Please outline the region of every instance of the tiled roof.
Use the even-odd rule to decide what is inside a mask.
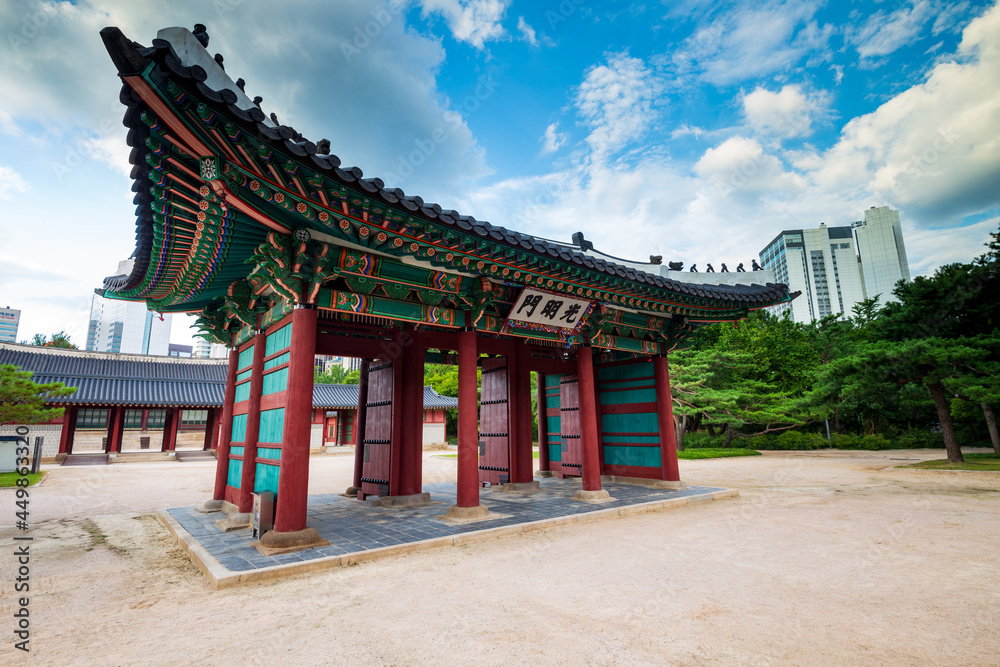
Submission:
[[[227,368],[226,363],[159,357],[148,357],[65,350],[58,351],[27,346],[2,345],[0,349],[0,364],[12,364],[21,369],[33,372],[32,380],[39,383],[59,382],[78,389],[73,395],[56,399],[61,404],[116,405],[178,407],[213,407],[223,405]]]
[[[171,78],[182,81],[197,92],[198,100],[220,109],[258,139],[344,185],[359,189],[365,194],[432,221],[528,252],[595,270],[635,283],[652,285],[678,293],[748,304],[767,304],[785,300],[789,295],[785,284],[747,285],[702,285],[678,281],[601,259],[546,240],[491,224],[406,194],[400,188],[386,188],[381,178],[364,178],[361,168],[343,166],[337,155],[319,152],[315,143],[306,139],[292,127],[270,123],[258,105],[245,110],[237,104],[237,95],[230,89],[215,90],[205,83],[209,76],[200,65],[185,66],[169,41],[155,38],[149,48],[128,39],[118,28],[109,27],[100,31],[105,45],[121,76],[140,75],[151,62],[157,62]],[[118,292],[141,283],[149,264],[153,232],[144,138],[148,130],[139,116],[146,106],[125,83],[120,98],[127,107],[124,122],[130,129],[128,144],[133,147],[130,158],[137,216],[137,247],[134,255],[136,259],[131,276],[107,278],[104,288]]]
[[[313,389],[313,407],[318,408],[356,408],[358,404],[358,385],[315,384]],[[431,386],[424,386],[423,409],[453,409],[458,407],[458,399],[440,395]]]
[[[59,382],[78,389],[73,395],[58,398],[58,404],[97,405],[114,405],[200,408],[221,406],[223,402],[227,370],[226,362],[63,350],[11,344],[0,344],[0,365],[10,364],[33,373],[32,380],[38,383]],[[315,384],[313,390],[313,408],[356,408],[358,403],[358,385]],[[424,386],[424,409],[457,408],[457,398],[441,396],[430,387]]]

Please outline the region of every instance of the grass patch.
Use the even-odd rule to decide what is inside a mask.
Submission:
[[[939,470],[961,470],[984,471],[1000,471],[1000,456],[994,453],[984,454],[974,453],[972,454],[963,454],[964,463],[951,463],[946,459],[925,461],[918,463],[899,467],[908,468],[930,469]]]
[[[762,455],[759,451],[751,449],[737,448],[699,448],[695,449],[687,450],[678,453],[678,459],[685,460],[748,456],[753,456]]]
[[[16,472],[9,472],[5,473],[0,473],[0,488],[8,488],[17,486],[17,480],[22,476]],[[29,486],[32,486],[38,482],[42,477],[44,473],[32,473],[26,476],[30,481]]]
[[[745,456],[754,456],[761,455],[761,452],[752,449],[734,448],[698,448],[695,449],[678,452],[678,459],[687,460],[717,458]],[[457,459],[457,454],[450,454],[438,454],[434,455],[442,458]],[[538,451],[533,451],[533,458],[538,460]]]

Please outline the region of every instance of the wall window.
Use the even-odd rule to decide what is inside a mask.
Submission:
[[[152,409],[148,411],[147,424],[147,430],[158,430],[164,428],[166,421],[166,409]]]
[[[142,423],[143,409],[129,409],[125,411],[124,426],[125,429],[137,430],[142,428]]]
[[[88,408],[78,410],[76,420],[76,429],[107,429],[108,413],[108,409],[93,409]]]
[[[207,408],[202,410],[183,410],[182,413],[181,426],[207,426],[208,412]]]

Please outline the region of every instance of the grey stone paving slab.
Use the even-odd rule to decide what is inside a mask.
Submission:
[[[201,514],[190,508],[175,508],[166,510],[201,546],[225,568],[232,572],[244,572],[257,569],[352,553],[435,538],[565,516],[584,514],[645,503],[710,493],[723,490],[715,487],[690,487],[679,491],[624,484],[603,484],[615,500],[594,505],[569,499],[580,485],[571,481],[548,478],[540,480],[541,491],[528,495],[507,494],[496,490],[482,490],[479,501],[493,512],[509,516],[496,520],[457,525],[443,522],[435,518],[456,502],[456,485],[452,483],[425,484],[423,488],[438,504],[415,508],[399,509],[381,508],[336,494],[310,495],[307,513],[308,524],[332,545],[267,558],[253,548],[250,528],[225,533],[215,525],[220,514]]]

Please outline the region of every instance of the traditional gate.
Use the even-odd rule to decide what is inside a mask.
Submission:
[[[576,375],[563,375],[560,380],[559,392],[560,414],[560,428],[561,442],[560,463],[563,475],[582,476],[583,456],[581,434],[578,379]]]
[[[548,470],[557,474],[561,472],[561,454],[562,448],[561,431],[560,386],[561,375],[553,374],[544,374],[543,381],[542,394],[539,398],[539,424],[545,419],[545,441],[539,443],[539,447],[547,447],[548,461]]]
[[[508,382],[508,360],[506,356],[483,359],[482,367],[481,400],[479,443],[479,481],[483,484],[502,484],[510,481],[510,456]]]
[[[368,400],[366,406],[366,420],[363,455],[362,482],[359,497],[374,495],[385,497],[389,495],[389,490],[391,467],[391,449],[393,418],[393,397],[394,377],[393,362],[376,358],[371,364],[369,371]]]

